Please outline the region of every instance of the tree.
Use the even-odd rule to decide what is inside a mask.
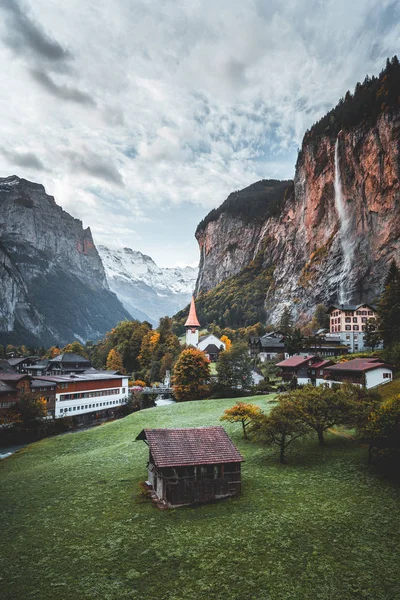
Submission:
[[[63,352],[66,353],[76,353],[83,357],[88,358],[87,352],[86,350],[80,342],[76,341],[74,341],[63,348]]]
[[[289,391],[285,394],[284,399],[292,404],[293,410],[297,412],[298,418],[317,432],[319,442],[320,446],[324,446],[325,442],[324,437],[324,432],[335,425],[344,423],[348,417],[349,412],[354,408],[354,403],[351,398],[348,398],[342,389],[335,389],[328,386],[321,386],[315,387],[309,384],[298,390]]]
[[[371,412],[367,421],[363,427],[359,428],[358,437],[364,442],[369,443],[369,455],[371,459],[373,453],[381,457],[389,457],[393,459],[400,459],[400,394],[396,397],[389,399],[384,402],[377,408]]]
[[[289,355],[297,354],[301,352],[304,346],[304,339],[301,333],[300,329],[296,328],[294,330],[288,333],[285,339],[285,348]]]
[[[313,320],[315,323],[317,329],[327,329],[329,330],[330,321],[329,320],[329,314],[327,313],[327,309],[323,304],[319,304],[316,308],[314,313]]]
[[[284,465],[285,459],[285,451],[292,442],[310,431],[310,427],[299,417],[298,411],[294,409],[292,403],[283,401],[278,405],[273,407],[268,415],[262,413],[255,418],[251,427],[251,431],[267,445],[278,445],[280,452],[280,463]]]
[[[261,409],[257,405],[241,402],[239,402],[230,408],[226,409],[220,419],[222,421],[228,421],[232,423],[237,422],[241,422],[243,431],[243,435],[244,439],[247,439],[247,434],[246,429],[250,423],[261,415]]]
[[[389,348],[400,342],[400,273],[395,261],[393,259],[390,264],[384,285],[384,290],[378,303],[377,310],[379,326],[383,342],[385,348]]]
[[[287,306],[285,306],[280,318],[279,325],[279,330],[286,335],[287,335],[292,331],[293,325],[292,313],[291,309]]]
[[[21,394],[20,398],[10,410],[9,408],[3,418],[1,418],[0,422],[16,423],[23,428],[29,428],[38,424],[43,418],[47,416],[47,406],[45,398],[35,398],[33,394],[29,393]]]
[[[239,342],[232,345],[231,348],[220,353],[216,364],[216,368],[218,376],[218,386],[224,394],[236,393],[239,390],[244,390],[249,389],[252,383],[252,368],[247,343]]]
[[[115,348],[111,349],[107,357],[106,368],[107,370],[112,371],[120,371],[121,373],[125,373],[125,370],[123,366],[122,358],[120,354]]]
[[[381,340],[381,335],[377,328],[376,323],[376,319],[370,318],[367,322],[365,329],[364,340],[364,346],[371,348],[372,351],[378,346]]]
[[[47,358],[52,359],[59,355],[61,352],[59,348],[54,346],[53,346],[49,348],[45,355]]]
[[[225,345],[225,350],[228,351],[229,351],[232,345],[232,343],[230,339],[226,335],[222,335],[220,339]]]
[[[186,348],[179,356],[173,370],[172,385],[174,389],[174,396],[179,401],[195,400],[204,398],[207,395],[208,389],[207,385],[210,378],[209,362],[203,352],[195,348]]]

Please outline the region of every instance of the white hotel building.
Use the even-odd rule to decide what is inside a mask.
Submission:
[[[67,416],[77,416],[92,413],[98,413],[114,409],[126,403],[128,398],[128,377],[110,372],[96,371],[79,374],[47,376],[45,375],[34,379],[56,383],[55,398],[55,418],[59,418]]]

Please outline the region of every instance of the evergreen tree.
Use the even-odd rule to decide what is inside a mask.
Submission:
[[[383,292],[378,304],[377,311],[379,323],[379,328],[385,348],[389,348],[400,342],[400,273],[395,261],[396,260],[392,260],[389,267],[384,286]]]
[[[368,319],[365,329],[364,340],[364,345],[367,347],[372,349],[372,351],[378,346],[381,340],[381,335],[377,328],[376,319]]]
[[[285,350],[291,355],[297,354],[301,352],[304,346],[304,338],[301,333],[300,329],[296,328],[296,329],[288,334],[285,340]]]
[[[293,328],[293,322],[291,309],[287,306],[285,306],[280,318],[279,325],[279,330],[286,335],[290,334]]]

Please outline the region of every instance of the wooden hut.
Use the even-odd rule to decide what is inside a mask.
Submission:
[[[149,445],[148,478],[148,485],[162,502],[171,507],[207,502],[217,499],[233,496],[241,492],[241,464],[244,460],[222,426],[209,427],[168,429],[145,429],[137,436],[136,440],[143,440]]]

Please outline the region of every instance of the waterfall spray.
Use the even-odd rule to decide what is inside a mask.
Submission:
[[[349,275],[351,271],[353,262],[353,245],[350,236],[350,221],[343,198],[342,186],[340,168],[339,143],[339,136],[335,144],[335,153],[334,157],[335,169],[334,187],[335,195],[335,206],[338,214],[340,227],[339,234],[343,257],[342,270],[339,280],[338,299],[340,304],[344,304],[350,301],[350,286]]]

